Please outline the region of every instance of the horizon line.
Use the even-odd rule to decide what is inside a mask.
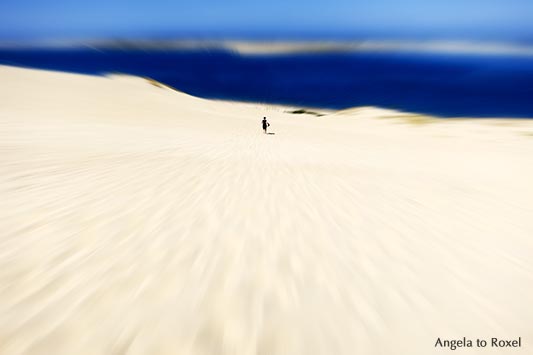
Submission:
[[[271,39],[162,39],[140,39],[55,39],[27,41],[0,40],[0,49],[8,50],[23,49],[78,49],[111,50],[115,49],[130,50],[174,50],[178,51],[203,50],[223,50],[233,52],[242,55],[271,55],[317,53],[350,53],[367,52],[396,53],[394,52],[449,54],[482,55],[503,55],[533,57],[533,44],[526,44],[514,41],[432,40],[397,40],[393,39],[385,40],[368,39],[364,40],[329,40],[313,39],[295,40]]]

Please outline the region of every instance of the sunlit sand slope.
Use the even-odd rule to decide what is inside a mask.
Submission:
[[[489,346],[455,351],[460,354],[533,354],[533,124],[523,120],[440,120],[374,108],[352,109],[322,116],[288,113],[289,107],[211,101],[195,98],[137,77],[97,77],[0,67],[0,354],[102,354],[324,355],[365,354],[438,354],[449,351],[435,346],[437,339],[488,339]],[[522,347],[513,350],[490,347],[490,338],[521,339]],[[270,119],[272,135],[263,135],[259,122],[264,115]]]

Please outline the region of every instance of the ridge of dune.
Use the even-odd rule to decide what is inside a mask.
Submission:
[[[375,108],[352,109],[319,117],[287,113],[286,107],[205,100],[153,85],[145,79],[125,76],[99,77],[0,66],[0,354],[189,354],[295,355],[392,354],[426,355],[450,350],[434,346],[437,339],[521,338],[522,348],[504,349],[515,354],[530,354],[533,341],[533,204],[533,125],[531,121],[447,120],[421,125],[402,119],[385,119],[398,114]],[[475,348],[461,349],[470,354],[502,354],[502,348]],[[273,135],[264,135],[259,127],[262,116],[269,118]]]

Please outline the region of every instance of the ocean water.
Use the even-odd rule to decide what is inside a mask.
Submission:
[[[68,49],[23,49],[15,50],[1,49],[0,54],[0,64],[91,74],[122,73],[149,77],[193,95],[201,97],[267,103],[291,104],[295,106],[338,109],[369,105],[448,117],[464,116],[475,117],[516,117],[533,118],[533,58],[529,57],[494,55],[480,55],[392,53],[333,53],[311,54],[255,55],[242,55],[222,50],[207,50],[167,51]]]

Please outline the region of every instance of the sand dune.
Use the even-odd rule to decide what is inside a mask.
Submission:
[[[145,79],[129,77],[96,77],[4,67],[0,71],[0,354],[191,354],[331,355],[354,354],[431,354],[451,351],[434,347],[436,339],[521,338],[521,349],[472,348],[455,351],[467,354],[533,354],[533,123],[516,120],[440,120],[375,108],[353,109],[321,116],[288,114],[285,107],[204,100],[152,84]],[[274,135],[264,135],[259,127],[262,116],[268,116]]]

